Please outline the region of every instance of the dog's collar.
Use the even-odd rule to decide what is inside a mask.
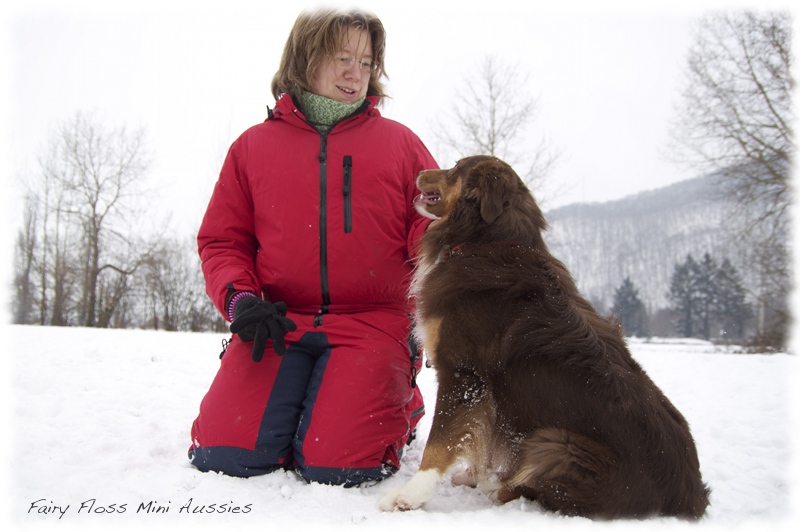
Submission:
[[[503,241],[495,241],[478,244],[466,243],[466,242],[450,247],[447,251],[447,256],[452,257],[458,255],[463,255],[466,250],[487,247],[495,247],[518,246],[526,245],[524,242],[509,240]]]

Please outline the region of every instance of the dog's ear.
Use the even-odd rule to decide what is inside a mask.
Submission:
[[[486,223],[492,223],[502,214],[511,195],[508,174],[510,168],[499,160],[480,163],[473,171],[476,178],[477,197],[480,204],[481,215]]]
[[[480,209],[482,218],[488,223],[494,222],[502,213],[504,209],[505,199],[500,195],[496,193],[499,191],[497,186],[494,186],[499,178],[495,175],[491,174],[487,174],[485,184],[487,185],[481,189],[480,200]]]

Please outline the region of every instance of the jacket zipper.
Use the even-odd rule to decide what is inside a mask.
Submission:
[[[320,170],[320,218],[319,222],[320,238],[320,270],[321,280],[322,302],[318,315],[315,319],[315,325],[321,325],[322,321],[322,315],[327,313],[330,302],[328,271],[327,248],[327,133],[320,132],[320,150],[319,154]]]
[[[321,131],[309,123],[309,125],[320,133],[320,150],[318,157],[320,165],[320,268],[322,299],[322,304],[317,315],[314,320],[314,327],[322,325],[324,314],[328,313],[330,301],[328,274],[327,243],[327,131]],[[369,107],[369,101],[365,101],[361,108],[351,116],[361,113]],[[345,211],[346,222],[345,226],[347,231],[347,225],[348,211],[352,210],[346,206]],[[347,196],[349,198],[349,179],[346,179],[345,185],[348,191]],[[348,156],[344,159],[349,160],[352,167],[352,158]],[[350,203],[349,199],[345,202]]]
[[[351,195],[352,165],[352,157],[348,155],[344,156],[343,165],[344,182],[343,187],[344,209],[344,232],[347,234],[352,232],[352,202]]]

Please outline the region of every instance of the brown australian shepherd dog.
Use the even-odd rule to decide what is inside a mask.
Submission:
[[[417,508],[433,496],[445,480],[478,487],[496,501],[506,502],[521,496],[538,501],[544,508],[570,515],[600,519],[663,516],[699,519],[709,504],[707,488],[702,481],[697,453],[687,422],[631,356],[618,325],[600,316],[579,293],[566,267],[550,254],[541,236],[547,225],[530,192],[510,166],[494,157],[478,156],[460,160],[453,169],[422,172],[418,178],[417,210],[434,220],[422,239],[421,257],[412,287],[417,307],[417,333],[437,374],[438,389],[432,426],[418,473],[401,489],[385,493],[378,504],[385,510]]]

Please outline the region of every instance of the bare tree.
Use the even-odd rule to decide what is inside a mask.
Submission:
[[[752,269],[744,274],[754,280],[759,292],[753,294],[758,304],[760,320],[759,335],[771,338],[770,343],[783,343],[789,322],[787,297],[791,280],[789,238],[789,209],[791,204],[790,171],[795,150],[791,99],[794,83],[791,74],[791,15],[783,12],[744,12],[712,13],[699,21],[693,46],[689,52],[685,86],[671,136],[677,159],[695,169],[720,176],[720,190],[732,200],[731,236],[740,246]]]
[[[39,323],[56,325],[125,326],[127,321],[116,311],[131,289],[130,278],[150,252],[137,234],[141,229],[141,209],[144,188],[143,183],[149,163],[142,130],[129,132],[124,127],[109,129],[95,117],[79,113],[55,131],[39,163],[41,174],[28,184],[30,201],[27,215],[33,226],[22,230],[18,250],[16,274],[22,290],[22,279],[37,286]],[[33,276],[28,264],[37,272]]]
[[[486,56],[475,74],[466,76],[455,95],[451,110],[432,127],[438,150],[446,152],[438,159],[447,160],[478,154],[495,156],[504,160],[514,168],[532,191],[539,192],[544,179],[557,160],[558,155],[545,138],[536,143],[531,140],[529,131],[535,121],[538,102],[526,91],[527,77],[520,74],[518,67],[506,65],[492,56]]]
[[[154,218],[147,210],[144,181],[149,163],[142,130],[130,132],[124,128],[108,128],[94,116],[79,114],[52,132],[47,148],[39,158],[39,172],[26,180],[27,191],[24,216],[18,234],[15,252],[12,314],[16,323],[38,323],[44,325],[75,325],[99,327],[145,327],[189,331],[226,331],[228,326],[207,296],[194,238],[166,237],[167,220],[159,220],[150,227],[142,221]]]
[[[149,162],[144,151],[144,134],[141,130],[129,134],[124,127],[108,131],[100,124],[80,114],[73,121],[62,127],[60,148],[64,150],[67,164],[62,175],[74,202],[69,212],[81,224],[84,246],[82,321],[85,326],[96,326],[99,312],[98,301],[105,272],[114,272],[121,277],[130,276],[139,264],[139,257],[129,252],[134,243],[129,224],[134,223],[132,204],[136,202],[141,191],[141,184]],[[125,285],[116,280],[105,286],[116,286],[115,292]],[[111,254],[115,246],[122,246],[123,253]],[[108,295],[112,303],[120,297],[117,293]]]
[[[13,297],[11,302],[12,308],[12,322],[19,324],[30,324],[36,322],[34,313],[35,305],[35,281],[34,276],[36,264],[36,251],[39,244],[37,231],[38,215],[34,199],[27,195],[25,202],[25,208],[23,214],[23,226],[18,232],[15,249],[15,253]]]
[[[137,274],[141,291],[139,314],[144,318],[142,326],[175,331],[226,331],[225,321],[205,293],[205,284],[196,247],[196,238],[182,239],[172,237],[160,240],[158,251],[152,254]]]
[[[41,222],[42,246],[39,253],[40,323],[60,326],[80,323],[76,314],[78,307],[73,299],[77,288],[77,266],[80,261],[78,251],[80,249],[81,235],[71,229],[72,224],[69,215],[74,197],[69,192],[69,184],[73,178],[71,174],[67,154],[61,147],[58,134],[54,134],[46,152],[39,160],[41,175],[39,181],[29,184],[31,196],[37,199],[36,206],[40,214]]]

